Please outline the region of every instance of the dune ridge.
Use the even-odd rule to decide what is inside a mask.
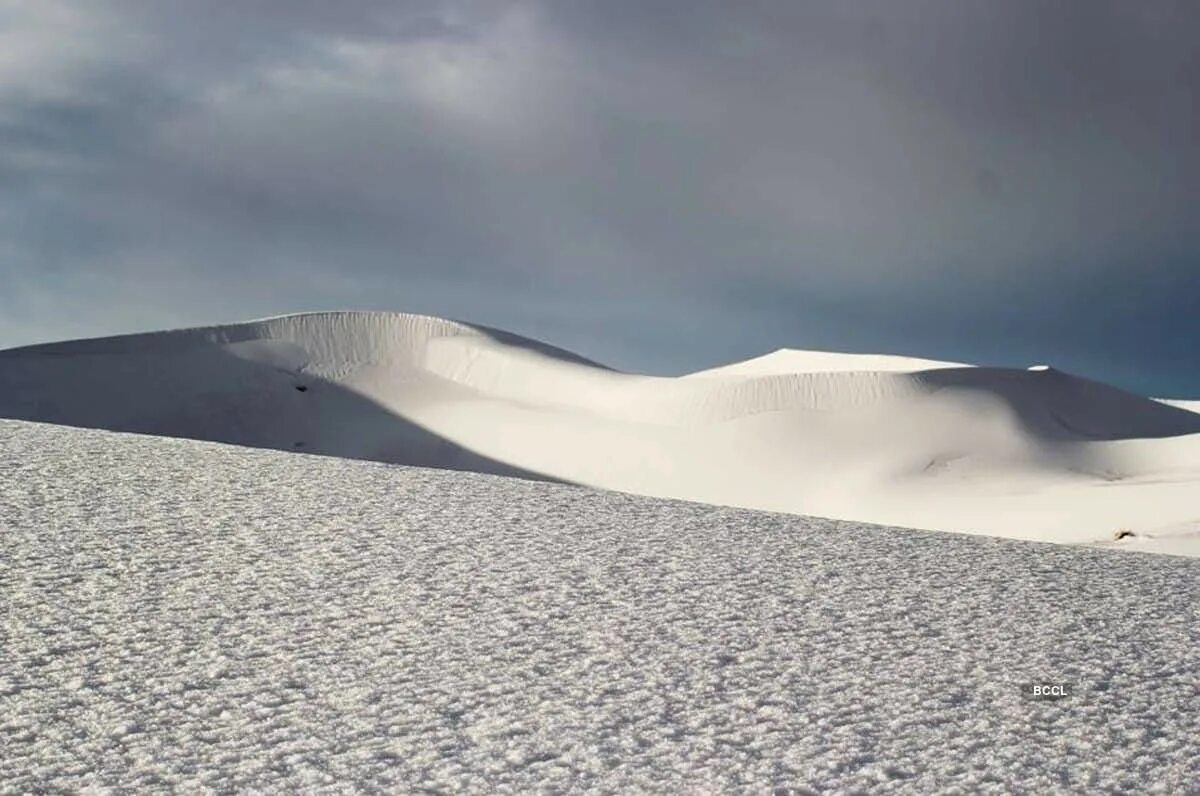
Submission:
[[[206,440],[404,464],[547,478],[662,497],[916,527],[1065,542],[1104,542],[1128,528],[1122,547],[1200,554],[1200,416],[1185,402],[1157,401],[1050,368],[1009,369],[886,355],[781,350],[761,357],[676,378],[621,373],[547,344],[502,331],[429,316],[378,312],[328,312],[283,316],[250,322],[36,345],[0,352],[0,417]]]

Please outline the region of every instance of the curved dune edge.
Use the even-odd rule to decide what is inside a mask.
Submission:
[[[1195,413],[1200,413],[1200,400],[1167,399],[1158,397],[1157,401],[1164,404],[1189,411]]]
[[[1014,370],[893,356],[784,351],[674,379],[619,373],[561,349],[501,331],[427,316],[372,312],[333,312],[285,316],[244,323],[37,345],[0,352],[0,417],[190,438],[396,463],[546,478],[649,495],[904,526],[1074,543],[1108,543],[1130,548],[1200,555],[1200,417],[1193,402],[1154,401],[1049,368]]]

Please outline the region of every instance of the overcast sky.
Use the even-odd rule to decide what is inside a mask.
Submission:
[[[517,2],[251,0],[0,0],[0,346],[324,309],[374,308],[431,313],[532,335],[615,366],[655,373],[678,373],[786,347],[901,353],[1021,366],[1043,362],[1149,393],[1200,394],[1200,3],[1139,1],[905,0],[799,2],[624,0]]]

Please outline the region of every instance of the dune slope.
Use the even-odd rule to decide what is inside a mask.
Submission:
[[[1187,792],[1200,780],[1200,698],[1194,616],[1200,593],[1200,561],[912,531],[671,501],[545,483],[0,420],[0,629],[0,792],[709,792],[1068,793]],[[1058,702],[1031,699],[1022,684],[1065,684],[1073,693]]]
[[[199,439],[397,463],[547,478],[650,495],[899,525],[1065,542],[1106,543],[1126,530],[1119,546],[1189,553],[1200,536],[1200,415],[1183,406],[1152,400],[1049,368],[1014,370],[917,359],[783,350],[767,356],[675,379],[618,373],[558,348],[503,332],[430,317],[391,313],[347,312],[289,316],[248,323],[41,345],[0,352],[0,417]]]

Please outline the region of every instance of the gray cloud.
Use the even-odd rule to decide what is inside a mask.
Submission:
[[[0,344],[317,308],[371,306],[448,314],[535,334],[618,365],[677,371],[782,345],[886,350],[1001,361],[1047,359],[1146,389],[1200,392],[1186,340],[1196,336],[1200,240],[1193,207],[1200,192],[1200,58],[1194,36],[1200,16],[1188,3],[881,2],[793,3],[283,2],[212,3],[124,1],[18,3],[0,3],[0,235]]]

